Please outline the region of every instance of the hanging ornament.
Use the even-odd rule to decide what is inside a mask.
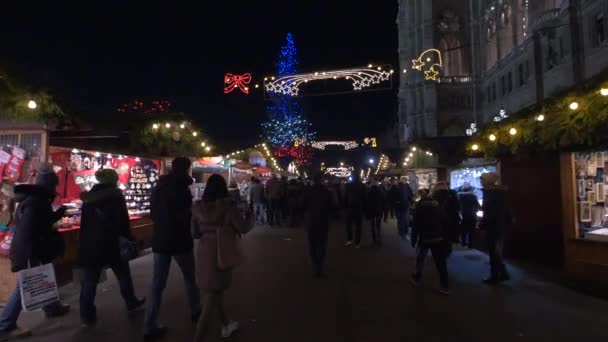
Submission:
[[[252,76],[249,72],[242,75],[236,75],[231,73],[227,73],[224,77],[224,83],[225,85],[224,90],[224,94],[231,94],[234,90],[238,89],[245,94],[249,94],[249,89],[248,85],[252,82]]]

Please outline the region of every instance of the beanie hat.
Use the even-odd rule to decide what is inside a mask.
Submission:
[[[490,173],[485,173],[480,176],[481,180],[486,184],[490,184],[494,185],[498,182],[499,178],[498,174],[495,172],[488,172]]]
[[[119,177],[116,171],[112,169],[101,169],[95,173],[95,176],[97,180],[100,184],[111,185],[116,185],[118,181]]]
[[[36,175],[34,182],[35,185],[41,186],[53,192],[54,193],[57,186],[59,182],[59,180],[55,173],[54,173],[52,165],[46,162],[42,162],[38,167]]]

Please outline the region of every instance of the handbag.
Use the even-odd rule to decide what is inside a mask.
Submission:
[[[131,240],[122,236],[119,236],[119,244],[120,256],[123,261],[130,261],[138,257],[139,254],[136,241]]]
[[[223,225],[216,230],[217,244],[217,266],[220,271],[228,271],[232,270],[240,265],[244,262],[244,256],[242,251],[240,235],[231,225],[231,224],[227,222],[229,218],[229,214],[227,214]]]

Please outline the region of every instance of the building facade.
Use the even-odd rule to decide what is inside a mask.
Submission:
[[[399,94],[399,128],[401,145],[419,138],[443,136],[462,136],[471,124],[483,125],[536,104],[590,79],[608,68],[608,32],[605,18],[608,13],[608,0],[400,0],[398,16],[401,83]],[[429,49],[437,49],[441,52],[442,66],[437,80],[427,80],[424,70],[419,71],[412,68],[412,61]]]

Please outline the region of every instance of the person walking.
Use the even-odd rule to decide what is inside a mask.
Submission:
[[[415,286],[419,285],[423,272],[425,260],[429,250],[431,251],[434,262],[440,277],[440,285],[439,292],[445,295],[450,295],[448,279],[446,242],[444,238],[444,223],[446,219],[438,201],[430,196],[428,193],[422,192],[421,197],[416,206],[412,232],[411,233],[411,241],[412,247],[417,248],[416,266],[416,270],[412,275],[410,279]]]
[[[381,224],[384,212],[385,202],[385,196],[380,184],[377,180],[372,182],[372,185],[366,197],[366,206],[367,218],[370,220],[373,245],[378,247],[382,246]]]
[[[479,201],[472,187],[466,182],[461,188],[458,196],[462,215],[461,232],[461,241],[462,245],[472,249],[474,231],[477,224],[477,213],[480,209]]]
[[[272,226],[280,226],[281,220],[281,210],[282,188],[281,184],[276,174],[272,174],[274,175],[267,181],[266,186],[266,196],[268,200],[268,223]]]
[[[313,266],[314,275],[318,278],[325,278],[324,268],[328,238],[329,227],[332,211],[336,204],[331,193],[323,183],[322,175],[318,172],[313,178],[314,184],[308,189],[304,195],[305,224],[307,232],[309,244],[309,251]]]
[[[445,221],[444,231],[446,244],[448,248],[448,255],[450,255],[452,250],[452,244],[459,241],[461,217],[460,214],[460,207],[457,194],[454,190],[449,189],[448,184],[443,181],[439,181],[435,186],[435,190],[432,197],[439,202],[439,205],[445,216],[446,222]]]
[[[189,301],[192,321],[197,322],[201,312],[199,291],[196,285],[194,269],[193,239],[190,231],[191,220],[192,198],[189,188],[193,181],[189,174],[191,163],[189,159],[180,157],[173,160],[171,173],[161,177],[151,196],[151,216],[154,223],[154,234],[152,242],[152,248],[154,255],[153,278],[149,293],[144,322],[144,340],[153,341],[165,335],[167,331],[166,327],[157,324],[162,298],[162,294],[165,288],[170,269],[172,258],[176,261],[182,272]]]
[[[496,172],[485,173],[481,177],[481,182],[483,189],[483,204],[482,209],[483,213],[483,217],[480,223],[480,229],[486,231],[486,240],[490,261],[491,275],[483,281],[487,284],[493,285],[510,280],[510,276],[503,258],[503,245],[505,232],[512,225],[512,217],[508,199],[508,192],[506,187],[498,185],[499,178]]]
[[[356,248],[360,248],[363,214],[365,203],[366,189],[365,185],[361,182],[357,173],[354,173],[352,182],[347,184],[345,194],[346,218],[346,222],[347,240],[345,246],[348,247],[355,243]],[[353,224],[355,225],[354,240],[353,239]]]
[[[79,263],[82,269],[82,275],[80,299],[80,317],[84,326],[90,326],[95,324],[97,320],[95,304],[96,291],[101,273],[105,267],[110,267],[118,280],[121,294],[126,303],[127,311],[132,312],[142,307],[145,301],[144,299],[138,299],[135,294],[128,260],[124,260],[121,256],[120,243],[121,239],[134,240],[130,232],[129,218],[125,200],[122,191],[117,188],[118,174],[113,169],[105,169],[96,172],[95,177],[99,183],[92,188],[90,192],[80,194],[83,202],[80,234],[79,255]]]
[[[54,212],[51,205],[55,198],[58,179],[52,169],[51,164],[43,163],[38,167],[34,185],[17,185],[14,190],[15,200],[18,204],[15,214],[16,228],[12,241],[10,251],[11,271],[15,273],[33,267],[50,263],[56,258],[62,256],[66,250],[62,235],[53,228],[53,224],[59,220],[65,213],[65,206]],[[0,317],[0,340],[7,340],[31,336],[31,331],[17,327],[17,321],[22,310],[21,294],[18,284],[8,298]],[[63,316],[70,311],[70,306],[57,302],[42,308],[48,318]]]
[[[196,259],[196,279],[203,296],[202,313],[197,324],[194,341],[199,342],[204,340],[209,329],[211,318],[217,309],[222,323],[221,338],[229,338],[239,327],[238,322],[229,319],[224,308],[224,292],[230,288],[232,281],[232,269],[222,269],[218,257],[222,250],[234,250],[236,242],[242,234],[247,234],[254,226],[253,214],[247,207],[244,214],[240,211],[238,204],[229,198],[224,177],[214,173],[209,179],[201,201],[197,201],[193,206],[192,229],[194,237],[198,239],[198,245]]]
[[[252,180],[250,190],[250,200],[252,204],[254,214],[256,223],[261,225],[266,224],[266,211],[265,204],[264,187],[259,179],[252,177]]]
[[[399,236],[403,239],[407,238],[410,225],[410,208],[412,201],[413,196],[411,188],[404,178],[398,185],[398,191],[392,190],[392,199],[396,214],[397,218],[397,223]]]

